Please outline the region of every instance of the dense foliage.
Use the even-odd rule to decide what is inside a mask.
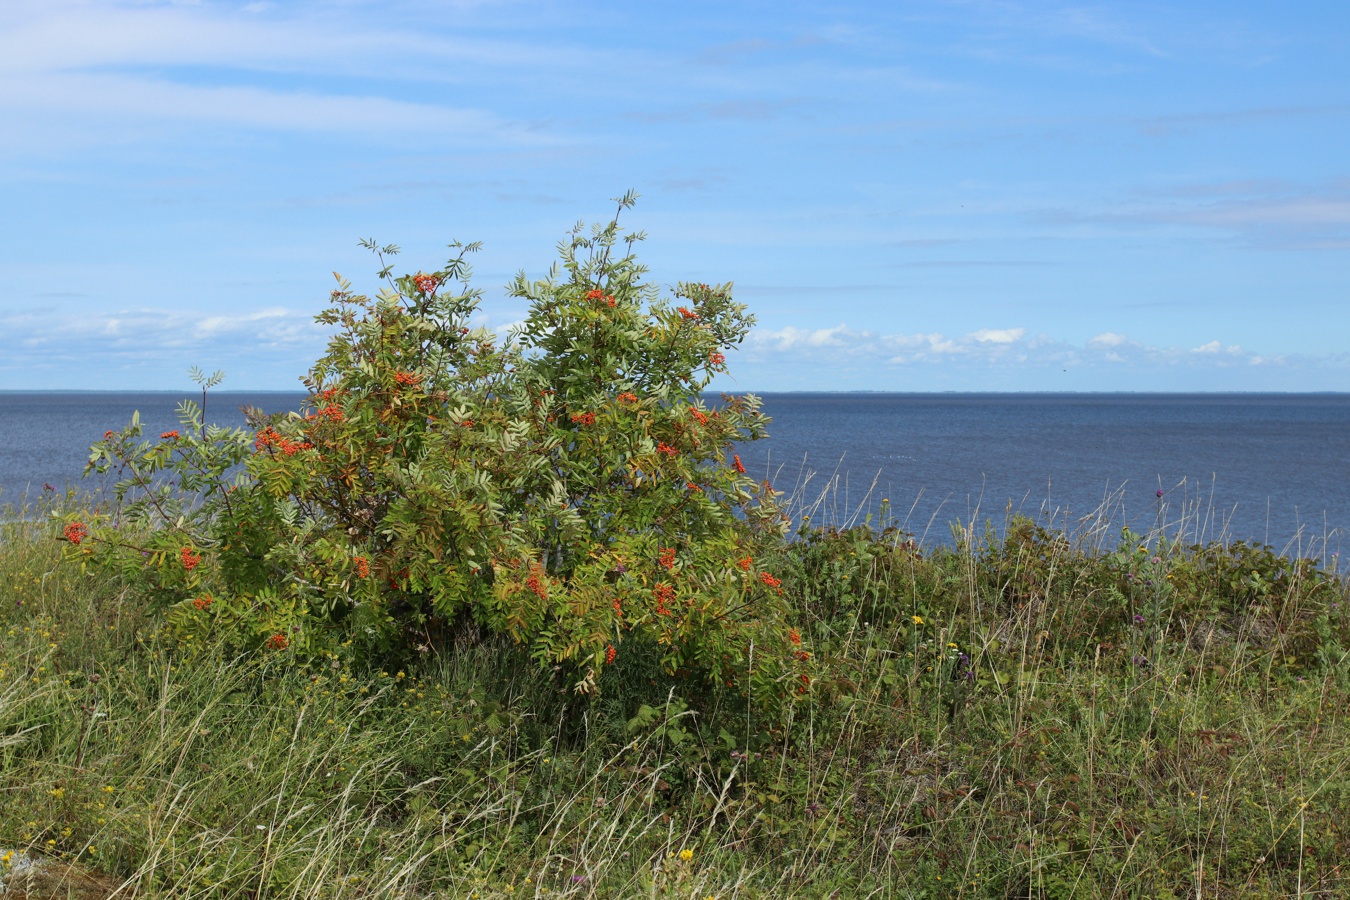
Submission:
[[[669,300],[647,282],[631,248],[642,235],[621,233],[617,217],[601,227],[576,229],[560,245],[560,263],[541,281],[518,276],[509,291],[530,304],[524,323],[506,341],[472,323],[480,295],[468,283],[467,245],[437,271],[393,277],[390,264],[379,273],[387,284],[375,298],[355,293],[342,279],[318,321],[337,328],[326,353],[306,377],[309,400],[302,412],[255,422],[255,431],[204,427],[197,405],[184,404],[181,429],[144,442],[136,423],[94,447],[91,467],[121,472],[118,509],[69,533],[73,548],[121,571],[184,641],[212,638],[309,657],[336,652],[375,662],[442,645],[465,628],[509,636],[582,693],[597,693],[604,670],[629,658],[655,661],[666,674],[698,679],[705,693],[727,691],[772,709],[809,689],[809,657],[788,621],[778,577],[763,567],[764,548],[776,546],[785,526],[770,486],[752,481],[733,452],[735,442],[763,437],[766,421],[754,396],[729,396],[709,407],[701,394],[753,322],[725,285],[679,284]],[[367,243],[384,261],[398,249]]]

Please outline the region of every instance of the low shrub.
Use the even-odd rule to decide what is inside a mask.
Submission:
[[[116,508],[106,515],[65,524],[71,551],[118,570],[183,643],[213,640],[308,660],[332,653],[380,663],[445,646],[465,630],[510,637],[577,694],[598,693],[604,669],[654,655],[663,673],[695,675],[702,690],[773,710],[808,691],[812,679],[776,575],[762,567],[765,551],[779,543],[786,524],[770,485],[749,478],[732,448],[767,433],[757,397],[724,395],[721,405],[708,406],[701,394],[754,322],[726,285],[680,283],[669,300],[644,279],[632,247],[643,235],[620,232],[617,216],[602,226],[575,229],[560,245],[560,261],[543,280],[517,276],[509,291],[530,304],[524,322],[506,339],[472,323],[481,294],[469,286],[468,244],[438,270],[395,277],[388,260],[399,248],[365,243],[380,256],[385,287],[374,297],[358,294],[342,278],[318,321],[337,330],[306,379],[309,398],[300,412],[252,420],[250,429],[227,430],[203,424],[201,406],[184,403],[180,428],[146,441],[136,421],[94,445],[90,468],[120,473]]]

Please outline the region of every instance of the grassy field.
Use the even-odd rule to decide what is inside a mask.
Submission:
[[[904,534],[887,529],[804,530],[775,563],[825,677],[783,728],[702,706],[699,685],[660,677],[637,662],[606,669],[600,700],[579,707],[510,645],[471,636],[396,670],[356,671],[336,659],[296,667],[280,653],[230,658],[217,649],[169,647],[111,577],[62,559],[59,531],[41,507],[11,512],[0,536],[0,876],[37,857],[74,866],[65,887],[88,896],[195,897],[745,898],[810,897],[1350,897],[1350,589],[1335,571],[1257,547],[1171,543],[1161,534],[1085,541],[1016,517],[989,535],[968,528],[952,548],[916,549]]]

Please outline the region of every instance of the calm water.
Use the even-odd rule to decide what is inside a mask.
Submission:
[[[37,494],[46,483],[63,490],[68,484],[87,489],[97,489],[101,483],[97,476],[81,478],[91,447],[107,430],[119,430],[129,423],[134,412],[139,411],[145,437],[156,439],[161,432],[180,428],[176,414],[177,405],[186,398],[201,404],[201,393],[119,392],[0,392],[0,501],[16,502],[23,494]],[[306,395],[299,393],[265,393],[213,392],[208,396],[207,421],[221,426],[243,427],[242,406],[254,406],[270,413],[298,409]]]
[[[755,473],[771,472],[775,487],[797,487],[812,470],[817,473],[795,492],[810,501],[836,472],[839,479],[825,509],[836,519],[873,509],[882,496],[889,499],[893,514],[928,542],[950,540],[950,524],[954,519],[1004,522],[1006,509],[1069,526],[1109,501],[1112,519],[1145,530],[1160,521],[1174,529],[1183,516],[1189,535],[1262,541],[1283,550],[1291,539],[1302,538],[1302,550],[1338,552],[1341,533],[1350,527],[1350,395],[1233,394],[765,394],[764,409],[774,419],[768,441],[748,446],[741,456]]]
[[[884,496],[896,516],[928,543],[948,540],[953,519],[1003,522],[1007,508],[1066,526],[1109,501],[1113,520],[1143,528],[1185,517],[1190,533],[1267,542],[1281,549],[1298,536],[1304,550],[1336,552],[1350,521],[1350,395],[930,394],[765,394],[765,410],[773,419],[770,440],[744,446],[740,454],[750,470],[809,504],[837,477],[815,519],[841,521],[872,510]],[[148,436],[178,427],[173,410],[186,393],[0,393],[0,500],[13,501],[48,484],[98,488],[96,479],[80,480],[89,445],[139,410]],[[208,419],[220,425],[243,425],[240,406],[253,405],[270,412],[299,408],[300,393],[211,393]]]

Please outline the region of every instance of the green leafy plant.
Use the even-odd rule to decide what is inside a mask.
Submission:
[[[617,215],[603,226],[576,228],[560,245],[560,262],[540,281],[517,276],[509,291],[530,304],[524,323],[505,340],[472,322],[481,294],[469,286],[471,245],[451,245],[456,254],[436,271],[395,277],[389,260],[399,248],[362,242],[380,257],[384,287],[375,297],[358,294],[341,277],[319,321],[337,330],[305,381],[310,395],[302,411],[253,421],[249,431],[204,427],[199,406],[182,404],[183,429],[141,442],[138,422],[94,445],[90,468],[122,473],[113,515],[66,526],[72,547],[124,572],[182,641],[225,641],[308,657],[338,652],[376,661],[431,649],[468,630],[508,635],[581,694],[596,693],[606,667],[620,666],[630,650],[656,655],[664,672],[698,677],[704,686],[771,707],[808,692],[811,675],[778,578],[760,564],[787,528],[771,487],[747,477],[734,443],[764,437],[767,422],[754,396],[726,396],[710,407],[701,393],[754,322],[726,285],[678,284],[668,300],[644,276],[632,247],[643,235],[620,232]]]

